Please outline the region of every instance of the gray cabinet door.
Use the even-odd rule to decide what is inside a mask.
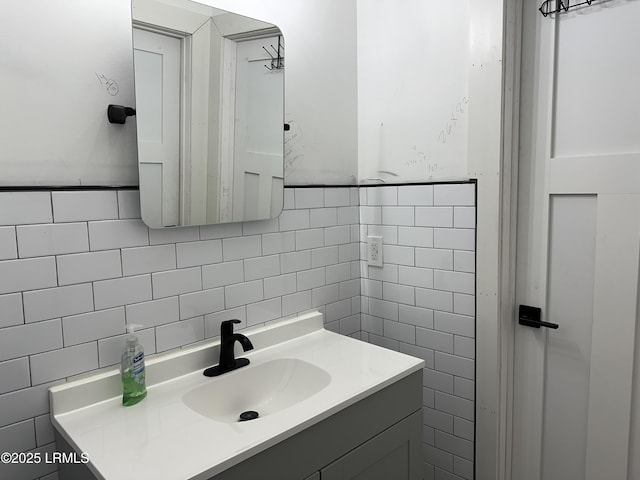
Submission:
[[[371,439],[321,470],[321,480],[416,480],[420,478],[421,459],[420,454],[420,414],[417,412]]]
[[[306,480],[320,480],[320,472],[315,472],[315,473],[305,479]]]

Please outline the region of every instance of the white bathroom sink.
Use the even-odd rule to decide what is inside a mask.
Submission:
[[[241,413],[248,411],[258,412],[259,416],[254,422],[264,417],[281,411],[305,400],[324,389],[330,383],[331,377],[325,370],[303,360],[292,358],[282,358],[244,367],[211,379],[205,384],[191,390],[182,397],[184,404],[194,411],[213,420],[224,422],[237,422]]]
[[[422,369],[422,360],[325,330],[322,314],[315,312],[244,331],[255,347],[246,355],[251,364],[217,377],[205,377],[203,371],[219,351],[219,343],[213,342],[152,357],[146,362],[147,398],[134,407],[122,407],[121,378],[118,367],[50,388],[52,422],[57,431],[76,452],[86,453],[91,458],[87,466],[96,477],[105,480],[135,478],[139,480],[174,479],[202,480],[211,478],[249,458],[270,448],[407,376]],[[251,410],[258,411],[259,418],[238,423],[240,413]],[[136,437],[136,449],[122,439],[131,437],[133,431]]]

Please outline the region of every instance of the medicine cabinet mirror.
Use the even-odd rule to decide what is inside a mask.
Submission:
[[[275,25],[187,0],[132,0],[132,13],[138,157],[142,219],[153,228],[235,222],[273,218],[279,214],[283,207],[284,43],[282,33]]]

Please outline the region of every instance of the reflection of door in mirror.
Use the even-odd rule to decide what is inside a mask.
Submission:
[[[277,46],[281,40],[278,36],[238,42],[236,51],[234,171],[233,178],[233,220],[250,220],[275,217],[282,209],[283,170],[282,165],[282,119],[281,106],[284,102],[282,85],[284,73],[282,69],[267,67],[269,58],[267,52]]]
[[[134,61],[136,66],[135,85],[138,117],[137,126],[139,158],[140,167],[139,172],[142,210],[151,214],[146,220],[150,225],[163,226],[174,226],[180,223],[179,212],[180,103],[181,79],[181,40],[176,37],[135,28],[134,33]]]
[[[134,64],[139,152],[141,209],[143,220],[152,228],[207,224],[272,218],[278,215],[283,206],[283,154],[284,90],[283,86],[284,46],[281,32],[275,25],[186,0],[132,0],[132,17],[134,32]],[[167,159],[158,153],[164,148],[167,154]]]

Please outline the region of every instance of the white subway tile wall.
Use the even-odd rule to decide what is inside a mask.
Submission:
[[[472,479],[474,466],[475,306],[475,183],[452,183],[431,185],[360,187],[361,293],[361,339],[425,359],[423,404],[424,408],[424,479]],[[366,262],[366,235],[383,236],[383,267],[368,266]]]
[[[0,192],[0,451],[55,452],[53,430],[49,418],[48,387],[75,375],[118,364],[127,324],[140,324],[139,338],[149,356],[218,336],[221,321],[237,317],[241,329],[313,309],[323,311],[327,329],[424,358],[424,430],[425,478],[432,478],[436,471],[455,479],[473,476],[475,320],[475,192],[473,183],[392,187],[322,187],[285,189],[285,210],[278,218],[266,221],[160,230],[148,229],[140,219],[139,193],[134,190],[26,192]],[[0,478],[56,479],[55,465],[0,465]],[[384,268],[373,269],[363,262],[365,235],[383,235]]]
[[[48,387],[76,375],[119,363],[127,324],[140,324],[139,338],[149,356],[218,336],[221,320],[240,318],[242,329],[314,308],[326,313],[327,329],[360,338],[360,285],[357,187],[331,188],[286,188],[287,208],[276,220],[162,230],[148,229],[140,219],[139,193],[132,190],[25,192],[0,192],[0,405],[0,451],[55,451],[54,438],[49,416]],[[0,478],[55,478],[55,465],[0,465]]]

